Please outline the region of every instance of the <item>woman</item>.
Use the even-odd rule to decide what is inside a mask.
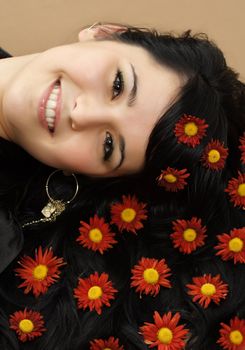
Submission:
[[[227,65],[220,50],[204,37],[193,37],[187,32],[180,38],[149,31],[110,25],[96,25],[80,33],[79,43],[49,50],[44,53],[1,61],[1,115],[2,156],[1,185],[1,256],[0,343],[3,349],[140,349],[154,348],[161,350],[194,349],[232,349],[241,350],[245,348],[245,310],[244,303],[245,177],[244,173],[245,151],[245,102],[244,85]],[[65,175],[49,167],[63,170]]]

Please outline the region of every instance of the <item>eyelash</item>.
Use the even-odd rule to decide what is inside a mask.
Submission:
[[[114,148],[114,143],[112,135],[107,131],[106,134],[103,145],[104,154],[103,159],[104,161],[108,161],[110,158],[113,152]]]
[[[122,72],[118,69],[115,76],[112,87],[112,99],[114,99],[119,96],[123,92],[124,88],[124,80]]]
[[[124,81],[122,72],[118,69],[115,76],[112,86],[112,100],[118,97],[123,92],[124,88]],[[108,161],[110,158],[113,152],[114,148],[114,143],[112,135],[107,131],[106,134],[103,144],[103,151],[104,155],[103,157],[103,161]]]

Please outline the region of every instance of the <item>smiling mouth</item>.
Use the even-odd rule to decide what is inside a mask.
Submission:
[[[61,83],[60,79],[55,80],[51,85],[44,93],[41,97],[38,110],[40,111],[38,113],[39,119],[44,128],[48,130],[51,134],[53,134],[60,119],[61,113]]]
[[[57,119],[58,105],[60,93],[60,81],[58,80],[54,85],[54,86],[49,95],[47,99],[45,107],[45,111],[44,116],[48,126],[48,128],[50,132],[54,132]]]

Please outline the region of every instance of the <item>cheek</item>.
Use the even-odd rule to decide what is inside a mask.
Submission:
[[[22,143],[19,143],[26,151],[41,162],[49,166],[59,169],[69,170],[73,172],[88,174],[95,172],[98,166],[95,160],[94,154],[86,150],[82,147],[81,143],[71,142],[73,143],[64,141],[59,143],[50,143],[46,139],[40,142],[33,139],[28,141],[27,143],[24,139]]]
[[[55,148],[52,157],[53,162],[58,166],[64,169],[72,170],[72,171],[86,174],[93,173],[96,169],[96,160],[94,152],[92,149],[88,149],[88,145],[86,148],[82,142],[77,142],[73,141],[75,142],[69,143],[64,142],[59,145],[55,145]]]

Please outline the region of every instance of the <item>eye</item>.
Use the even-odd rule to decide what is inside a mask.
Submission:
[[[106,134],[103,145],[103,155],[104,153],[103,160],[105,161],[109,160],[113,152],[114,148],[114,144],[112,135],[108,132],[106,132]]]
[[[122,93],[124,88],[124,81],[122,73],[120,70],[117,70],[113,83],[112,90],[112,99],[114,99]]]

